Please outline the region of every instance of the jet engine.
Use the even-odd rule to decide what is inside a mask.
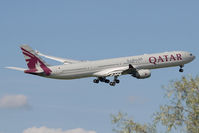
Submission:
[[[143,79],[148,78],[152,75],[151,74],[150,70],[146,69],[142,69],[140,70],[136,70],[138,71],[133,74],[132,75],[132,76],[137,78],[138,79]]]

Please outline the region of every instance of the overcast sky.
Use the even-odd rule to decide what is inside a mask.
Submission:
[[[165,103],[164,92],[161,86],[166,85],[172,80],[180,79],[181,76],[190,74],[194,76],[198,75],[199,31],[199,0],[92,0],[18,0],[14,1],[8,0],[1,0],[0,3],[0,72],[0,133],[42,133],[46,132],[59,133],[113,133],[110,115],[120,111],[128,113],[136,121],[142,123],[150,122],[153,112],[158,111],[160,105]],[[20,44],[28,44],[35,49],[50,55],[81,60],[93,60],[125,56],[140,55],[140,54],[161,52],[177,50],[182,50],[191,52],[197,57],[195,61],[185,66],[185,73],[178,73],[179,67],[153,70],[151,78],[142,80],[135,79],[129,75],[120,77],[121,83],[114,87],[104,84],[97,85],[92,83],[93,78],[64,81],[43,78],[25,74],[21,72],[11,70],[3,69],[4,66],[11,66],[26,67],[26,64],[19,48]],[[57,62],[46,60],[49,64],[54,65],[59,64]]]

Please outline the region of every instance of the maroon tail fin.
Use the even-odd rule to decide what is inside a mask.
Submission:
[[[34,73],[43,72],[47,75],[49,76],[50,75],[52,71],[49,69],[47,64],[37,55],[35,51],[31,49],[28,45],[22,45],[21,48],[22,52],[24,55],[27,65],[29,69],[28,71],[27,69],[27,73],[29,72]]]

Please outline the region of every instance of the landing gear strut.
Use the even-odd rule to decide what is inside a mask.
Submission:
[[[185,70],[181,69],[185,66],[183,65],[181,65],[179,71],[179,72],[183,72]]]
[[[115,75],[114,80],[117,84],[120,83],[120,80],[118,80],[118,76],[116,76]]]
[[[118,76],[115,76],[113,81],[109,83],[111,86],[115,86],[117,82],[118,85],[120,82],[120,80],[118,80]]]

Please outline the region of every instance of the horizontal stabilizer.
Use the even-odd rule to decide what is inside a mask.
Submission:
[[[26,69],[25,68],[13,67],[6,67],[4,68],[15,70],[21,71],[25,71]]]
[[[35,69],[30,70],[32,69],[28,70],[24,68],[14,67],[5,67],[5,68],[19,71],[22,71],[28,74],[39,75],[41,76],[46,75],[44,71],[35,71]]]

